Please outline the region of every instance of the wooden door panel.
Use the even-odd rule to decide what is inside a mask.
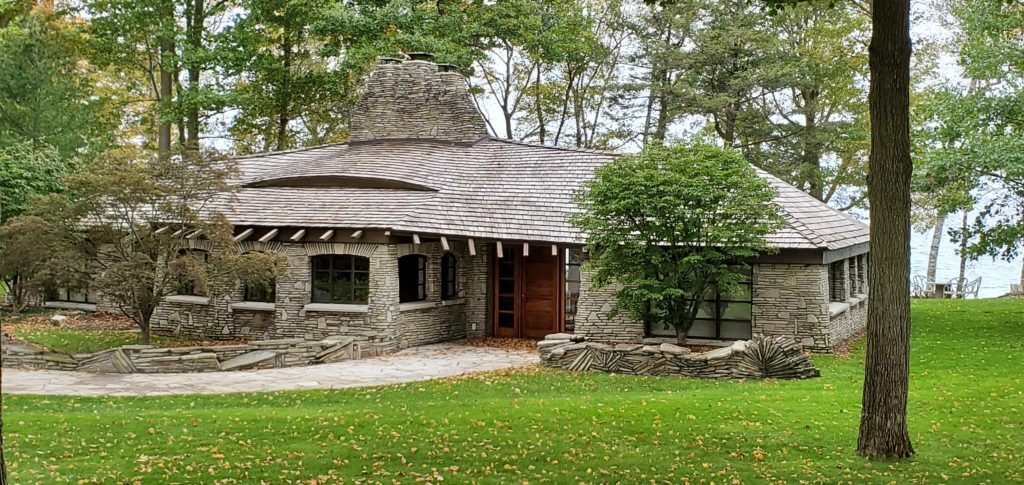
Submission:
[[[558,258],[550,255],[532,255],[521,258],[522,264],[522,294],[523,298],[521,316],[522,336],[529,338],[543,338],[545,335],[558,332],[558,302],[559,298],[558,275]]]

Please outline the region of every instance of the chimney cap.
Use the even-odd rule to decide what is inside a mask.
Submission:
[[[448,63],[438,63],[436,64],[438,72],[455,72],[457,68],[455,65]]]
[[[397,64],[401,63],[401,59],[396,57],[386,56],[379,56],[377,59],[380,64]]]
[[[427,52],[423,52],[417,51],[419,52],[411,52],[407,53],[409,60],[416,61],[432,61],[434,58],[434,54]]]

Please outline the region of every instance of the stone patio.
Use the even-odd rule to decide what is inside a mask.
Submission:
[[[501,348],[475,347],[450,343],[442,343],[407,349],[388,356],[312,366],[198,374],[101,374],[66,371],[3,369],[2,393],[15,394],[73,395],[82,396],[143,396],[181,394],[207,394],[237,392],[257,392],[318,389],[335,389],[405,383],[459,375],[472,372],[487,371],[530,365],[540,362],[538,355],[531,352]]]

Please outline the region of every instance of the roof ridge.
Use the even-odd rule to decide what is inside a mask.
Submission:
[[[229,158],[236,160],[261,157],[293,153],[344,145],[348,145],[348,142],[336,142],[332,143],[328,143],[319,145],[282,150],[256,153],[245,155],[233,156]]]
[[[604,150],[588,148],[568,147],[553,146],[535,142],[531,142],[490,136],[485,139],[499,142],[518,145],[555,150],[566,151],[576,153],[590,153],[617,157],[622,155],[622,154],[609,150]]]

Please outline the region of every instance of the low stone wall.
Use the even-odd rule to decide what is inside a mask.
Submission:
[[[611,344],[589,341],[584,337],[565,334],[553,334],[537,344],[541,359],[545,365],[575,371],[596,371],[639,375],[742,379],[753,378],[801,379],[821,376],[819,372],[795,342],[790,338],[756,336],[748,341],[739,341],[730,346],[703,353],[693,353],[687,348],[668,343],[657,345],[625,344]]]
[[[351,337],[334,336],[321,340],[287,339],[256,341],[245,344],[216,346],[161,348],[145,345],[130,345],[88,354],[70,354],[55,352],[35,346],[5,342],[2,355],[2,367],[110,373],[161,373],[206,372],[300,366],[359,359],[380,354],[375,347],[363,348]]]

